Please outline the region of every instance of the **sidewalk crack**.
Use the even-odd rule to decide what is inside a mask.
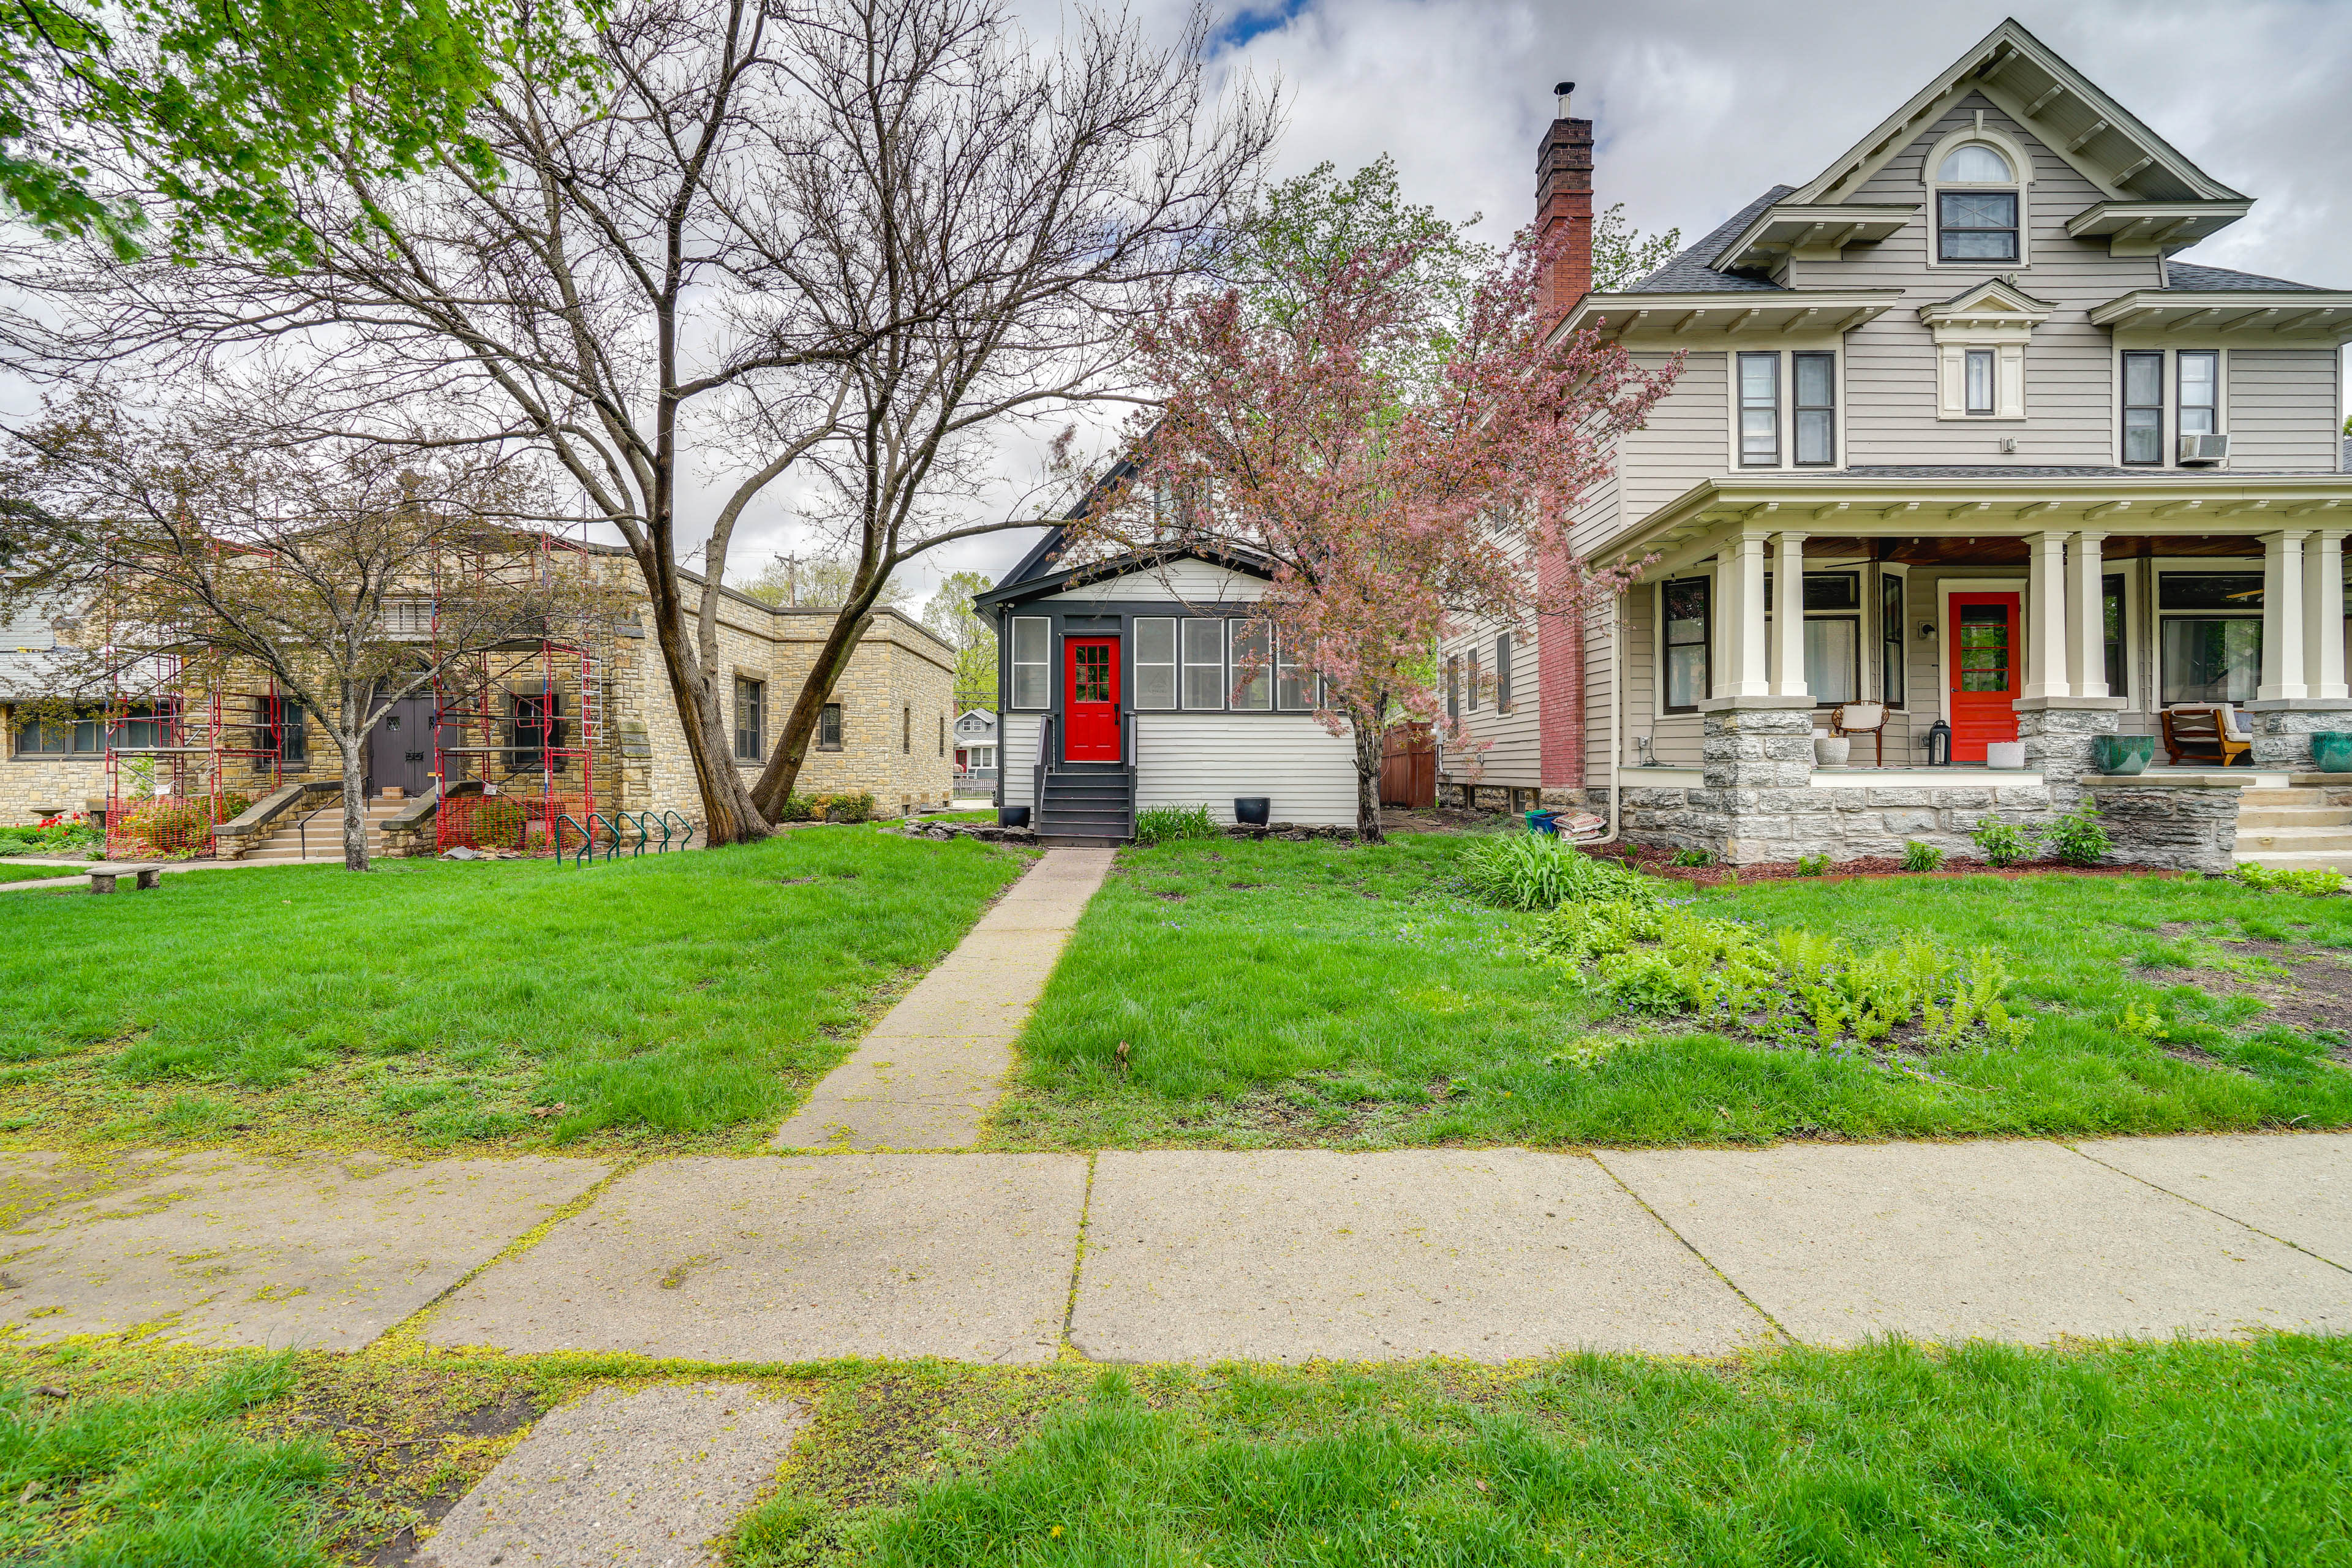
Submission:
[[[1087,1227],[1090,1217],[1092,1194],[1098,1152],[1088,1151],[1087,1173],[1078,1223],[1069,1289],[1066,1300],[1060,1348],[1063,1359],[1087,1360],[1071,1343],[1071,1332],[1086,1249]]]
[[[1619,1176],[1601,1157],[1598,1152],[1589,1152],[1588,1155],[1631,1199],[1681,1244],[1696,1258],[1787,1342],[1794,1344],[1802,1342],[1709,1258],[1662,1215]]]
[[[2089,1154],[2079,1147],[2060,1138],[2052,1138],[2050,1142],[2092,1163],[2242,1227],[2343,1272],[2352,1273],[2352,1267],[2301,1246],[2288,1238],[2275,1235],[2235,1215],[2204,1204],[2190,1196]]]

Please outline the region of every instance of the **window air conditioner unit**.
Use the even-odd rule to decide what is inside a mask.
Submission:
[[[2178,438],[2178,462],[2182,465],[2205,465],[2225,462],[2229,456],[2229,436],[2222,434],[2180,435]]]

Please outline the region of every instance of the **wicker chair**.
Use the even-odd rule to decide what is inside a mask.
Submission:
[[[1874,737],[1875,752],[1874,767],[1884,768],[1884,740],[1888,710],[1884,703],[1873,701],[1843,703],[1832,711],[1830,721],[1830,734],[1841,736],[1868,734]]]

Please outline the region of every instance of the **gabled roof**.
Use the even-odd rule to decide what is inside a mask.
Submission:
[[[1717,270],[1710,263],[1764,212],[1791,192],[1792,186],[1777,185],[1734,215],[1708,235],[1674,257],[1662,267],[1624,289],[1627,293],[1657,292],[1746,291],[1787,292],[1780,285],[1756,276]]]
[[[2249,199],[2203,172],[2109,95],[2058,57],[2013,19],[2008,18],[1798,192],[1793,200],[1811,205],[1849,201],[1873,175],[1969,92],[1980,93],[2111,198],[2146,201],[2238,202]]]
[[[2165,287],[2168,289],[2191,292],[2278,291],[2328,291],[2319,286],[2298,283],[2232,270],[2168,259],[2164,268]]]

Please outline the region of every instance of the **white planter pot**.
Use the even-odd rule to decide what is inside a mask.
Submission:
[[[1852,742],[1850,738],[1843,736],[1816,737],[1813,743],[1817,765],[1826,767],[1843,767],[1846,765],[1851,751]]]
[[[2012,771],[2022,770],[2026,765],[2026,752],[2024,743],[2021,742],[1989,742],[1987,750],[1987,763],[1990,769]]]

